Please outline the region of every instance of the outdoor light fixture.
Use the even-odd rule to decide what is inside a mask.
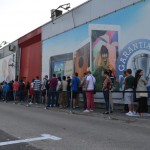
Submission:
[[[66,3],[68,4],[61,5],[56,9],[52,9],[51,12],[51,16],[52,20],[61,15],[62,15],[62,11],[57,9],[63,8],[61,9],[68,10],[70,7],[70,3]]]
[[[16,46],[12,44],[9,44],[9,51],[15,52],[16,48]]]

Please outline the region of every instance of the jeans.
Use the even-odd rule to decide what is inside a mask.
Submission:
[[[24,101],[24,92],[25,91],[21,90],[19,92],[19,98],[20,102],[23,101]]]
[[[35,102],[38,103],[39,101],[40,91],[36,90],[34,90],[34,94]]]
[[[105,103],[106,111],[109,111],[109,90],[105,90],[107,91],[103,91],[104,99],[105,99]]]
[[[48,105],[46,106],[50,107],[50,104],[53,108],[54,104],[56,105],[56,101],[55,101],[57,93],[55,89],[49,89],[48,94]]]
[[[59,103],[58,103],[60,91],[56,91],[56,107],[60,106],[59,105]]]
[[[72,104],[70,104],[71,102],[71,91],[67,91],[67,105],[68,107]]]
[[[3,91],[3,98],[6,102],[8,99],[8,91]]]

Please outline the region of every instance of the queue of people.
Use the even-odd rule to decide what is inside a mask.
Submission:
[[[132,70],[131,69],[127,69],[125,73],[124,71],[125,76],[124,74],[124,102],[128,107],[128,113],[127,111],[126,115],[131,116],[135,116],[139,115],[142,116],[147,113],[148,113],[148,106],[147,104],[148,94],[146,86],[147,85],[147,81],[143,75],[143,71],[140,69],[137,70],[135,74],[135,78],[132,74]]]
[[[40,81],[38,76],[34,79],[33,79],[31,83],[27,82],[26,85],[22,80],[18,81],[16,80],[9,83],[3,82],[0,86],[0,93],[1,99],[6,102],[13,100],[15,104],[26,101],[28,106],[34,103],[41,103],[45,105],[45,109],[52,107],[58,107],[61,109],[69,107],[73,109],[79,108],[79,93],[81,93],[83,98],[83,108],[85,113],[92,112],[94,111],[94,92],[96,80],[90,71],[87,71],[84,75],[81,81],[80,80],[77,73],[73,74],[72,78],[68,76],[58,77],[54,73],[49,80],[47,75]],[[128,69],[124,72],[123,79],[123,97],[125,105],[128,111],[125,115],[131,116],[135,116],[139,115],[142,116],[148,112],[147,97],[148,97],[147,88],[146,90],[147,81],[143,75],[143,71],[140,69],[136,71],[135,78],[132,74],[132,69]],[[112,75],[110,70],[104,70],[104,76],[105,78],[102,84],[102,89],[100,89],[103,93],[105,104],[105,109],[104,114],[109,114],[113,112],[112,90],[115,79]]]

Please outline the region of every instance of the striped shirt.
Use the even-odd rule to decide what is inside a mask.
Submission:
[[[34,79],[34,90],[36,91],[40,91],[40,88],[41,84],[40,80],[36,79],[35,81]]]

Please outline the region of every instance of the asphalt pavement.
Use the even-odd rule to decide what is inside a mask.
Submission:
[[[107,115],[101,114],[105,109],[97,109],[93,112],[88,113],[84,113],[81,108],[73,110],[71,109],[62,109],[56,108],[44,109],[44,106],[39,104],[34,104],[27,108],[25,103],[16,105],[11,102],[9,103],[0,102],[0,150],[149,150],[150,148],[150,117],[130,117],[121,112],[123,111],[118,109],[114,111],[114,113]],[[43,139],[41,137],[43,134],[50,135],[51,138],[47,138]],[[7,141],[11,145],[3,145],[4,143],[7,144]],[[21,142],[17,144],[12,144],[15,141],[15,142]],[[54,140],[58,138],[60,140]]]

